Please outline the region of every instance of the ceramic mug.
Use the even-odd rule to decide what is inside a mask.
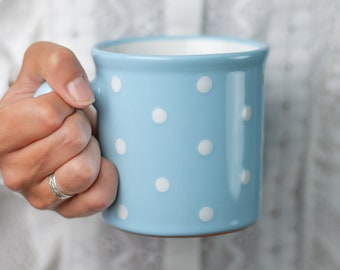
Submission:
[[[106,222],[119,229],[139,234],[170,237],[197,236],[219,234],[242,229],[254,223],[259,216],[261,195],[262,144],[263,136],[263,77],[265,60],[268,53],[268,47],[260,42],[242,39],[210,36],[195,36],[191,37],[160,37],[134,38],[102,42],[93,47],[92,54],[96,67],[96,77],[92,83],[96,99],[95,105],[98,111],[98,131],[102,154],[117,165],[119,176],[119,186],[117,198],[113,205],[102,213]]]

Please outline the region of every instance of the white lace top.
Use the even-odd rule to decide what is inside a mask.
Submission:
[[[340,269],[340,258],[337,254],[340,247],[339,225],[340,215],[339,185],[340,160],[340,2],[336,0],[289,0],[285,1],[267,0],[123,0],[24,0],[0,0],[0,95],[5,92],[17,76],[24,52],[31,43],[38,40],[49,40],[73,49],[91,78],[94,74],[94,67],[90,55],[90,46],[101,40],[129,36],[169,34],[214,34],[253,38],[267,42],[271,48],[266,70],[265,135],[262,215],[257,224],[241,232],[214,237],[187,239],[167,239],[146,237],[120,232],[105,224],[99,214],[92,217],[68,220],[48,211],[35,210],[20,196],[10,191],[4,186],[0,185],[0,268],[7,270],[15,269],[84,270],[110,269],[139,270],[147,269],[168,270],[184,269],[188,270],[255,269],[278,270]]]

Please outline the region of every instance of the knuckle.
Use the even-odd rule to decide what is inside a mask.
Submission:
[[[93,200],[91,202],[91,206],[90,208],[91,212],[99,212],[109,207],[112,203],[112,199],[110,197],[100,196],[95,196]]]
[[[31,206],[39,210],[45,210],[49,208],[49,204],[41,199],[37,197],[30,197],[32,198],[27,198],[27,199]]]
[[[66,211],[56,210],[57,213],[61,216],[65,218],[70,218],[68,219],[78,217],[77,214],[73,213],[70,213]]]
[[[57,129],[61,126],[64,120],[60,115],[58,112],[57,108],[51,104],[47,102],[44,102],[35,107],[35,113],[37,117],[37,119],[44,125],[41,125],[41,129],[43,129],[49,132],[55,131]]]
[[[80,127],[79,124],[73,121],[68,121],[67,125],[64,126],[62,133],[62,140],[66,146],[72,147],[74,149],[83,149],[88,143],[90,139],[90,132],[88,132]]]
[[[89,187],[97,176],[98,172],[96,166],[91,163],[93,162],[89,159],[82,158],[75,161],[73,165],[73,171],[75,174],[75,178],[82,182],[84,186],[86,184],[88,188]]]
[[[63,46],[50,42],[39,41],[41,42],[36,42],[29,46],[25,53],[24,58],[24,62],[29,61],[34,58],[38,55],[44,55],[43,61],[40,66],[40,71],[44,78],[48,74],[54,74],[59,71],[64,69],[68,64],[73,64],[76,58],[73,52],[69,49]]]
[[[10,168],[6,168],[8,169],[2,171],[2,175],[4,184],[11,190],[14,191],[18,191],[16,192],[23,190],[26,185],[28,181],[28,176],[23,174],[18,171],[14,170]]]
[[[57,71],[63,69],[67,63],[72,62],[74,61],[75,57],[74,53],[69,49],[64,47],[59,46],[54,49],[53,49],[50,54],[47,60],[46,64],[46,68],[51,72]]]
[[[94,194],[93,193],[90,199],[89,197],[88,204],[88,212],[92,213],[96,213],[101,211],[109,207],[113,202],[113,198],[107,193],[105,194],[98,192]]]
[[[80,160],[76,159],[78,160],[73,161],[72,168],[72,180],[70,181],[59,181],[58,184],[61,191],[67,194],[73,194],[75,191],[82,192],[86,191],[93,183],[96,178],[98,173],[95,167],[91,163],[91,162],[84,159]]]

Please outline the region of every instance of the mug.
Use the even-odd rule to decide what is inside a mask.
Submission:
[[[263,78],[265,61],[268,53],[268,45],[257,41],[234,38],[211,36],[186,36],[182,37],[143,37],[101,42],[93,47],[92,54],[96,67],[96,75],[92,85],[96,96],[95,106],[98,111],[98,136],[103,156],[110,160],[116,165],[119,176],[118,198],[103,214],[105,221],[116,228],[138,234],[168,237],[193,237],[219,234],[240,230],[254,223],[260,213],[263,133]]]

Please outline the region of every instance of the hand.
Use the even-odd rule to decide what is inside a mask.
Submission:
[[[74,217],[90,215],[102,210],[107,207],[115,200],[118,178],[114,165],[102,157],[98,142],[93,135],[96,128],[96,110],[92,105],[94,98],[86,74],[74,55],[70,50],[52,43],[40,42],[33,45],[26,51],[22,68],[17,80],[11,87],[0,102],[0,167],[5,185],[12,190],[20,192],[37,209],[52,209],[66,217]],[[75,196],[66,200],[59,200],[51,190],[48,181],[48,177],[51,173],[55,174],[58,187],[63,193]],[[46,80],[55,92],[32,98],[40,84]]]

